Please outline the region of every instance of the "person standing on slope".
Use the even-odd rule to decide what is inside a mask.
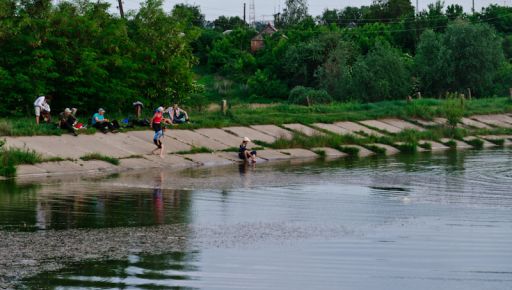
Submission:
[[[164,146],[162,142],[162,139],[164,135],[164,128],[162,124],[162,122],[169,122],[171,121],[164,118],[163,117],[163,113],[164,109],[163,107],[159,107],[155,112],[153,116],[150,121],[150,125],[152,129],[153,129],[155,133],[154,134],[153,141],[157,148],[152,151],[152,154],[157,154],[158,150],[160,150],[159,154],[163,159],[164,153]]]

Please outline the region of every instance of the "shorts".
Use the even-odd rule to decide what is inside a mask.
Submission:
[[[34,106],[35,114],[36,117],[39,117],[41,114],[41,107],[37,106]]]
[[[164,135],[163,130],[158,130],[160,131],[155,131],[154,137],[153,138],[155,141],[161,139]]]

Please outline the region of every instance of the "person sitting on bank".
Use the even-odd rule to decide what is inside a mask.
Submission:
[[[180,108],[179,108],[177,104],[174,104],[173,107],[170,107],[164,112],[169,114],[171,122],[174,124],[181,124],[189,122],[189,117],[187,112]]]
[[[100,108],[97,113],[94,114],[91,122],[93,127],[100,130],[104,133],[108,133],[110,130],[113,134],[118,132],[116,127],[114,124],[104,117],[105,111],[104,109]]]
[[[51,96],[41,96],[36,99],[34,103],[34,107],[36,119],[36,124],[39,124],[41,120],[41,116],[47,123],[51,123],[51,116],[49,103],[51,100]]]
[[[77,109],[73,108],[73,109],[66,108],[59,116],[59,128],[67,130],[75,136],[79,136],[77,135],[75,126],[77,123],[77,119],[75,115],[77,110]]]
[[[254,151],[250,151],[247,147],[248,143],[252,141],[247,137],[244,137],[242,142],[239,148],[239,158],[246,161],[251,161],[254,163],[256,162],[257,152],[253,150]]]

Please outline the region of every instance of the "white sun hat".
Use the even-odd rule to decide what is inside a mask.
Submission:
[[[251,142],[251,141],[248,137],[244,137],[243,140],[245,142]]]

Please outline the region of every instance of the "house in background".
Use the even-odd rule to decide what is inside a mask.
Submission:
[[[264,37],[266,36],[270,36],[279,31],[270,23],[268,23],[264,29],[257,35],[251,39],[251,51],[254,53],[258,51],[263,48],[264,48]]]

